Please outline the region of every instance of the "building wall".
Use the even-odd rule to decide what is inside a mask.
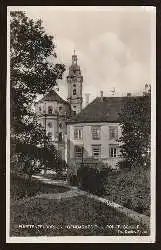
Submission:
[[[41,115],[42,114],[46,114],[44,113],[48,114],[48,108],[49,106],[52,107],[53,111],[52,110],[52,114],[56,114],[54,113],[59,112],[59,115],[63,115],[62,116],[66,114],[67,113],[69,113],[69,105],[68,105],[64,103],[59,103],[55,101],[47,101],[43,102],[38,102],[35,107],[35,110],[37,114]],[[41,108],[41,112],[40,110],[39,108]]]
[[[109,127],[112,126],[117,126],[118,128],[118,139],[121,135],[121,129],[119,125],[119,123],[107,123],[103,122],[105,123],[87,123],[73,124],[69,124],[67,127],[68,147],[68,151],[67,155],[68,155],[67,159],[68,165],[72,165],[76,162],[75,157],[74,149],[75,145],[79,145],[84,147],[84,151],[83,156],[84,159],[88,158],[92,158],[92,145],[99,144],[101,144],[101,153],[100,160],[106,163],[112,167],[112,168],[116,168],[116,164],[120,159],[120,157],[112,158],[111,158],[109,154],[109,150],[110,144],[116,144],[120,147],[120,143],[114,139],[110,140],[109,137]],[[98,126],[96,125],[101,126],[101,131],[100,138],[101,139],[97,140],[92,139],[92,135],[91,128],[93,126]],[[83,138],[79,140],[74,139],[74,129],[77,127],[83,127]],[[119,150],[118,148],[118,152],[119,154]]]
[[[55,101],[46,101],[42,102],[38,102],[35,107],[35,110],[38,115],[38,122],[45,128],[46,126],[46,133],[48,136],[48,133],[52,133],[51,142],[55,145],[56,149],[60,151],[63,160],[68,160],[66,159],[65,146],[65,136],[67,132],[66,119],[66,114],[69,113],[69,105],[68,105],[64,103],[59,103]],[[52,115],[48,113],[48,108],[50,105],[53,109]],[[59,136],[58,136],[61,131],[62,133],[62,141],[59,141]],[[52,125],[51,127],[47,124],[51,123]],[[58,126],[60,125],[61,122],[62,127]],[[41,111],[38,109],[41,108]],[[61,107],[61,109],[58,108]]]

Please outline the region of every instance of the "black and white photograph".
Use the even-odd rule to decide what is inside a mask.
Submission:
[[[6,174],[6,234],[8,243],[85,243],[155,243],[155,181],[156,177],[155,148],[155,128],[156,50],[156,20],[155,7],[146,6],[8,6],[7,11],[7,149],[6,157],[7,161]]]

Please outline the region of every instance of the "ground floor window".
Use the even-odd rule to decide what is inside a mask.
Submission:
[[[84,158],[83,157],[83,147],[81,146],[76,145],[74,149],[75,158],[80,159]]]
[[[49,138],[50,141],[52,141],[52,133],[51,132],[47,132],[49,133],[47,134]]]
[[[109,156],[112,158],[118,157],[118,145],[110,145],[109,150]]]
[[[96,159],[100,159],[101,155],[101,145],[92,145],[92,157]]]

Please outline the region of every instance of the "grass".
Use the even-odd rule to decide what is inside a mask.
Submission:
[[[86,235],[107,235],[105,236],[114,235],[140,235],[149,235],[149,231],[144,227],[138,223],[131,219],[130,219],[111,208],[101,203],[95,201],[84,196],[77,197],[63,200],[56,200],[40,199],[36,198],[29,201],[20,205],[18,203],[11,206],[11,219],[10,236],[58,236],[63,235],[67,236]],[[118,230],[118,224],[120,228]],[[30,227],[26,225],[30,225]]]
[[[43,183],[33,178],[31,182],[31,184],[26,178],[14,175],[11,175],[11,189],[10,187],[11,193],[10,191],[11,198],[11,202],[17,200],[21,199],[25,197],[29,197],[34,196],[41,193],[61,193],[69,190],[69,188],[60,186],[55,186],[57,185]]]
[[[104,197],[119,204],[131,209],[137,212],[150,216],[150,171],[149,169],[141,168],[136,168],[138,169],[126,170],[121,170],[121,171],[117,173],[110,173],[107,179],[106,189]]]

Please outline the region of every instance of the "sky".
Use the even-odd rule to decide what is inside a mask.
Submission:
[[[37,7],[24,6],[23,9],[26,13],[28,17],[35,19],[41,19],[46,32],[54,36],[54,42],[56,45],[57,61],[66,65],[66,71],[63,80],[59,81],[59,93],[65,100],[67,97],[67,88],[66,77],[68,73],[68,68],[71,64],[71,59],[74,49],[78,57],[78,63],[80,66],[84,80],[83,83],[83,98],[86,92],[90,94],[89,100],[92,101],[96,96],[100,96],[101,89],[104,96],[111,96],[115,87],[115,96],[120,96],[124,95],[128,92],[135,94],[141,94],[146,83],[151,84],[152,80],[152,73],[154,42],[154,9],[151,7],[100,7],[45,7]]]

